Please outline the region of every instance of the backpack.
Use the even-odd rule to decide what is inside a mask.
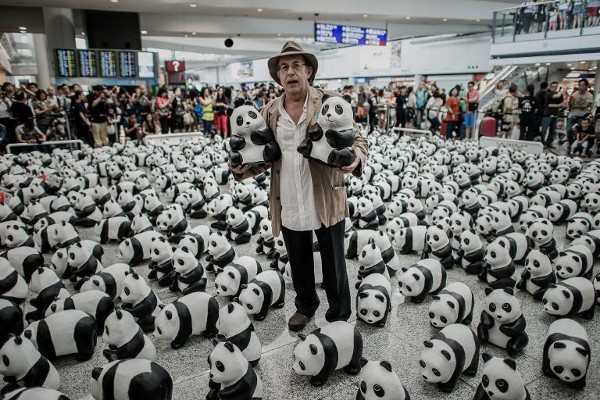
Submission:
[[[504,98],[495,104],[493,108],[494,116],[495,119],[500,120],[503,118],[504,114],[503,109],[504,111],[504,104],[506,96]]]

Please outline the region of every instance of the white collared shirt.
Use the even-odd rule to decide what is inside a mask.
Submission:
[[[307,115],[308,94],[299,121],[296,125],[283,106],[284,98],[281,99],[279,106],[279,117],[277,123],[277,140],[282,152],[281,161],[280,191],[281,213],[282,225],[291,230],[300,231],[317,230],[322,224],[318,216],[317,212],[312,178],[308,162],[296,149],[306,134],[308,120]]]

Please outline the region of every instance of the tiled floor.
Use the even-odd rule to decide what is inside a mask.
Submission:
[[[481,370],[475,378],[461,378],[454,391],[449,394],[442,393],[433,385],[426,383],[420,376],[418,362],[424,339],[428,339],[436,332],[429,323],[427,313],[431,298],[418,305],[408,302],[395,305],[385,328],[374,328],[360,322],[356,323],[363,336],[365,357],[372,360],[389,360],[413,399],[434,399],[463,400],[472,398],[481,377]],[[292,351],[298,339],[296,334],[288,331],[286,321],[294,313],[293,299],[294,293],[290,286],[286,296],[286,306],[280,310],[272,310],[264,321],[253,322],[263,347],[263,354],[257,370],[264,384],[265,399],[289,400],[312,399],[355,399],[359,377],[346,375],[341,370],[334,373],[325,386],[318,388],[311,387],[307,377],[298,376],[292,370]],[[527,332],[531,341],[523,354],[517,357],[517,364],[533,399],[600,399],[600,393],[600,327],[596,321],[580,321],[586,328],[590,337],[592,349],[592,360],[589,370],[587,388],[583,391],[568,390],[562,383],[541,376],[541,353],[547,325],[554,320],[544,312],[541,303],[535,302],[526,293],[518,293],[527,322]],[[158,354],[157,362],[169,371],[175,383],[174,400],[192,400],[203,399],[208,390],[208,369],[207,358],[212,348],[210,341],[201,337],[193,337],[182,349],[172,350],[168,343],[155,341]],[[101,353],[105,346],[100,339],[93,359],[80,364],[68,357],[56,363],[62,379],[61,390],[72,399],[92,399],[88,394],[88,385],[92,368],[106,363]],[[459,269],[449,270],[448,282],[461,281],[467,283],[476,293],[475,315],[472,328],[476,329],[485,295],[483,291],[484,287],[474,276],[469,276]],[[306,333],[325,323],[324,317],[326,301],[323,289],[318,289],[322,303],[315,318],[304,331]],[[106,245],[103,265],[109,265],[116,262],[116,244]],[[354,287],[358,266],[355,261],[348,261],[348,267],[352,296],[356,294]],[[236,247],[238,254],[257,256],[254,252],[255,242]],[[161,298],[167,302],[174,300],[175,296],[167,290],[154,287]],[[402,265],[410,265],[419,260],[419,255],[400,255]],[[486,345],[481,349],[497,356],[505,356],[505,351]],[[564,226],[556,228],[556,236],[559,240],[559,248],[564,246]],[[209,274],[208,293],[214,293],[213,285],[214,275]],[[143,266],[135,268],[143,276],[147,276],[147,268]],[[80,229],[82,236],[89,237],[91,229]],[[266,263],[266,257],[258,256],[259,261]],[[192,221],[194,226],[202,221]]]

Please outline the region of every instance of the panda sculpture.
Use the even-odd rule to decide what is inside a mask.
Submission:
[[[12,335],[20,335],[24,329],[23,312],[21,308],[16,304],[8,300],[0,298],[0,347]]]
[[[566,236],[567,240],[574,240],[589,232],[591,230],[595,228],[595,224],[594,217],[590,214],[584,212],[580,212],[575,214],[567,221]],[[598,215],[600,216],[600,212]]]
[[[432,296],[433,301],[429,308],[429,316],[431,325],[437,328],[443,328],[454,323],[470,325],[472,321],[474,305],[474,296],[472,290],[465,284],[461,282],[455,282],[448,285],[436,295]]]
[[[401,229],[391,236],[392,245],[395,250],[401,254],[408,254],[412,252],[417,252],[422,253],[426,248],[427,242],[426,244],[427,226],[415,226]]]
[[[371,325],[378,327],[384,327],[391,311],[391,305],[392,287],[390,281],[385,275],[378,273],[371,273],[362,280],[358,289],[356,300],[356,314],[357,318]]]
[[[558,252],[556,246],[556,241],[554,237],[554,228],[552,224],[548,219],[543,218],[539,218],[534,220],[528,225],[526,234],[533,240],[534,248],[538,249],[545,253],[552,260],[556,259]]]
[[[491,213],[491,223],[493,231],[494,238],[501,236],[506,234],[515,232],[512,222],[511,218],[508,212],[503,210],[497,210]]]
[[[400,293],[404,296],[410,298],[411,302],[416,303],[420,303],[424,301],[428,294],[434,295],[440,292],[446,285],[447,274],[446,270],[438,260],[432,259],[423,259],[410,267],[399,277],[398,282]]]
[[[27,388],[38,387],[57,390],[60,385],[60,379],[59,374],[53,364],[37,350],[33,343],[29,339],[18,336],[13,336],[3,343],[0,349],[0,356],[3,361],[0,365],[0,372],[4,377],[4,381],[7,383],[0,392],[3,395],[21,388]]]
[[[209,392],[206,396],[206,400],[239,399],[246,399],[259,400],[263,398],[263,385],[261,379],[236,345],[231,342],[228,341],[224,342],[216,342],[214,348],[208,358],[210,370]]]
[[[244,356],[252,366],[256,366],[261,358],[262,346],[253,326],[243,306],[236,302],[232,302],[219,309],[219,317],[217,322],[218,338],[220,339],[224,338],[238,347]]]
[[[145,332],[150,332],[154,330],[154,320],[160,309],[161,302],[157,296],[149,286],[144,279],[134,272],[127,272],[125,278],[122,283],[122,290],[120,296],[122,303],[122,309],[129,312],[133,315],[137,322]]]
[[[461,375],[469,376],[473,376],[477,373],[479,362],[480,345],[476,335],[468,326],[461,324],[450,324],[444,328],[429,340],[424,342],[424,348],[421,353],[419,362],[421,369],[421,374],[426,382],[437,384],[437,387],[444,392],[449,393],[453,391]]]
[[[490,287],[494,289],[510,288],[514,290],[519,276],[506,243],[498,240],[491,243],[486,249],[486,254],[484,259],[485,263],[479,276],[479,280],[483,282],[487,282]]]
[[[173,390],[173,380],[167,371],[161,366],[153,361],[142,359],[128,359],[113,361],[92,370],[89,389],[93,399],[98,400],[112,399],[127,400],[171,400]]]
[[[293,369],[297,374],[311,376],[310,383],[316,387],[322,386],[335,370],[343,368],[344,372],[350,375],[358,375],[361,369],[361,360],[363,348],[363,340],[359,331],[352,325],[344,321],[336,321],[327,324],[317,329],[307,336],[302,334],[298,335],[301,340],[295,347],[293,351],[294,357]]]
[[[259,262],[255,259],[249,256],[243,256],[233,260],[233,262],[225,267],[221,273],[219,273],[215,279],[216,294],[220,296],[229,297],[234,297],[238,296],[242,288],[242,285],[247,284],[256,277],[256,275],[262,272],[262,268]]]
[[[591,280],[593,271],[594,259],[593,255],[589,248],[583,245],[573,245],[559,253],[558,257],[554,260],[554,265],[557,275],[561,279],[566,279],[580,276]]]
[[[518,232],[514,232],[512,233],[508,233],[496,238],[495,241],[501,242],[503,246],[509,249],[509,254],[511,258],[516,264],[523,265],[529,252],[534,247],[533,242],[528,236],[522,233]]]
[[[593,284],[589,279],[581,277],[572,277],[560,282],[550,285],[543,297],[543,302],[545,311],[552,315],[559,317],[572,317],[579,316],[586,319],[592,319],[594,315],[597,298],[596,292]]]
[[[238,298],[239,303],[241,304],[249,315],[253,315],[255,320],[259,321],[264,320],[270,307],[277,309],[284,307],[285,297],[285,283],[282,274],[277,270],[267,270],[257,274],[247,285],[242,285]]]
[[[81,240],[79,234],[73,225],[65,222],[54,224],[48,226],[35,233],[33,237],[35,243],[35,247],[42,253],[46,253],[53,249],[67,247]]]
[[[588,233],[573,241],[571,244],[572,245],[580,244],[588,248],[592,253],[594,257],[600,257],[600,230],[594,230],[588,232]]]
[[[324,101],[317,120],[317,124],[309,127],[307,135],[300,144],[297,149],[304,157],[312,159],[332,167],[342,167],[347,166],[353,163],[355,156],[351,148],[355,138],[355,134],[353,128],[353,114],[352,109],[349,103],[341,97],[328,97],[324,96]]]
[[[399,378],[388,361],[368,361],[362,357],[361,362],[361,372],[359,380],[359,388],[357,393],[356,400],[410,400],[410,396],[408,392],[401,382]]]
[[[183,346],[192,335],[198,335],[202,334],[204,337],[211,338],[217,334],[217,328],[216,326],[219,315],[219,309],[217,300],[214,297],[202,292],[194,292],[181,297],[175,301],[162,307],[155,320],[155,326],[154,337],[160,340],[169,340],[172,348],[177,349]]]
[[[38,320],[44,317],[46,309],[49,307],[52,302],[58,298],[65,298],[70,296],[63,283],[57,275],[50,268],[39,267],[31,277],[30,290],[38,296],[31,299],[30,304],[36,309],[25,314],[26,321],[31,321]]]
[[[358,272],[356,287],[358,289],[362,280],[367,276],[374,273],[383,274],[389,281],[390,277],[386,264],[383,259],[381,251],[377,246],[372,238],[366,246],[364,246],[358,256],[358,263],[360,264]]]
[[[67,265],[71,272],[71,281],[75,282],[74,287],[75,291],[80,289],[86,278],[102,271],[103,267],[100,261],[85,247],[79,242],[68,247],[67,258]]]
[[[247,243],[251,240],[252,234],[252,229],[248,221],[245,217],[243,213],[240,209],[234,207],[230,207],[227,211],[226,222],[228,226],[227,231],[227,238],[233,241],[238,245]]]
[[[156,350],[153,343],[143,332],[130,313],[117,308],[106,319],[102,338],[104,343],[108,345],[108,348],[103,350],[104,357],[109,361],[137,358],[145,359],[153,361],[156,359]]]
[[[208,255],[205,260],[209,263],[206,266],[206,271],[213,271],[217,273],[220,273],[226,265],[230,264],[237,256],[236,251],[227,240],[223,233],[217,231],[210,235],[208,243]]]
[[[230,117],[231,125],[231,137],[229,143],[231,151],[230,150],[229,157],[233,166],[246,165],[256,166],[271,163],[278,160],[281,156],[281,151],[276,141],[273,133],[266,123],[264,119],[254,106],[250,105],[242,105],[234,110]]]
[[[181,239],[178,244],[179,247],[187,247],[189,251],[195,255],[197,259],[200,259],[207,250],[210,234],[211,236],[211,230],[209,226],[203,225],[198,225],[189,231],[185,233]]]
[[[133,233],[131,226],[131,222],[128,217],[122,216],[110,217],[112,218],[103,219],[95,226],[94,230],[97,240],[99,240],[100,244],[104,244],[112,240],[121,242],[123,240],[131,236]]]
[[[89,314],[95,318],[97,326],[98,335],[103,333],[105,320],[114,309],[114,304],[112,298],[102,291],[96,290],[92,290],[74,294],[69,297],[55,300],[47,309],[45,315],[47,317],[58,312],[65,310],[80,310]]]
[[[543,349],[543,353],[542,370],[545,376],[561,380],[567,385],[572,388],[579,389],[583,389],[586,385],[587,372],[591,358],[591,350],[587,333],[585,329],[578,323],[571,319],[563,318],[553,322],[548,329]]]
[[[377,232],[373,230],[353,230],[347,231],[344,235],[344,241],[345,255],[347,259],[356,259],[360,250],[366,245],[367,245],[369,240],[377,234]]]
[[[536,301],[541,301],[546,291],[552,284],[556,283],[556,275],[551,262],[549,258],[539,250],[532,250],[528,255],[525,264],[525,269],[521,275],[520,279],[516,286],[518,289],[523,290],[531,294]]]
[[[485,307],[481,314],[481,318],[477,330],[479,340],[481,344],[485,344],[489,343],[507,350],[509,356],[514,357],[526,347],[529,341],[528,335],[525,333],[526,323],[525,319],[521,312],[521,307],[511,288],[497,289],[488,288],[485,289],[486,297]]]
[[[48,400],[70,400],[67,396],[57,390],[40,387],[32,387],[30,388],[22,388],[11,391],[6,393],[2,399],[5,400],[41,400],[39,399]]]
[[[120,263],[115,263],[103,269],[100,273],[93,275],[86,280],[81,287],[80,290],[82,292],[90,290],[98,290],[106,293],[113,299],[119,296],[122,290],[122,284],[126,276],[126,274],[132,272],[131,268],[128,264]]]
[[[3,258],[0,258],[0,299],[8,300],[17,304],[21,304],[25,299],[29,293],[29,289],[25,280],[22,276],[18,274],[16,270],[10,265],[9,261]]]
[[[473,400],[532,400],[529,393],[513,359],[504,359],[492,356],[483,352],[482,357],[484,361],[483,374],[475,395]]]
[[[271,221],[266,218],[260,221],[259,226],[259,237],[257,241],[258,246],[255,251],[259,254],[265,254],[268,260],[273,258],[274,250],[274,239],[272,231]]]
[[[148,267],[150,271],[147,278],[152,281],[156,280],[160,287],[166,287],[172,285],[175,277],[175,271],[172,260],[173,256],[173,248],[166,238],[161,236],[152,239],[150,251],[150,259],[151,261]]]
[[[41,320],[33,322],[24,330],[22,336],[32,341],[36,348],[47,358],[52,361],[59,357],[74,354],[77,361],[86,361],[92,357],[95,349],[97,338],[97,327],[95,319],[90,315],[83,311],[79,310],[64,310],[51,315]]]
[[[423,257],[427,257],[439,260],[444,268],[449,269],[453,267],[454,261],[452,254],[452,248],[446,232],[441,225],[428,226],[426,233],[426,241],[427,245],[426,250],[423,255]]]
[[[124,263],[131,265],[132,267],[137,265],[146,260],[150,259],[150,250],[153,238],[157,238],[161,236],[161,234],[152,230],[139,233],[130,238],[126,239],[119,244],[118,258]]]
[[[480,274],[485,262],[483,260],[486,252],[483,244],[479,236],[474,229],[469,229],[462,232],[459,238],[460,242],[455,263],[461,266],[467,274]]]
[[[185,295],[190,293],[204,290],[206,286],[206,278],[204,269],[200,263],[192,253],[185,246],[175,250],[171,261],[175,272],[172,283],[170,287],[170,291],[180,291]]]
[[[395,276],[400,269],[400,261],[398,256],[394,250],[392,246],[391,241],[388,235],[383,231],[377,231],[376,233],[370,240],[374,241],[375,245],[380,249],[382,258],[387,268],[387,271],[391,277]]]

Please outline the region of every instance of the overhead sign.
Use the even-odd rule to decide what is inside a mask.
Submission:
[[[100,50],[98,53],[99,59],[99,63],[100,77],[104,77],[108,78],[117,77],[117,60],[116,51]]]
[[[143,78],[154,78],[156,75],[155,70],[155,66],[154,57],[155,53],[147,52],[138,52],[138,77]]]
[[[91,50],[78,50],[79,68],[80,76],[85,77],[96,77],[98,74],[96,55],[95,51]]]
[[[339,44],[360,45],[365,45],[386,46],[387,40],[387,29],[361,27],[323,23],[319,23],[315,22],[314,26],[315,34],[315,41],[318,42]]]
[[[118,53],[119,65],[119,76],[123,78],[129,78],[136,77],[138,72],[137,70],[136,53],[132,51],[121,51]]]
[[[185,72],[185,61],[171,60],[173,61],[166,61],[165,63],[166,71],[171,73],[175,72],[177,73],[181,72]]]
[[[55,53],[56,59],[56,72],[58,76],[63,77],[68,77],[68,78],[77,76],[77,70],[75,50],[71,49],[56,49]]]

